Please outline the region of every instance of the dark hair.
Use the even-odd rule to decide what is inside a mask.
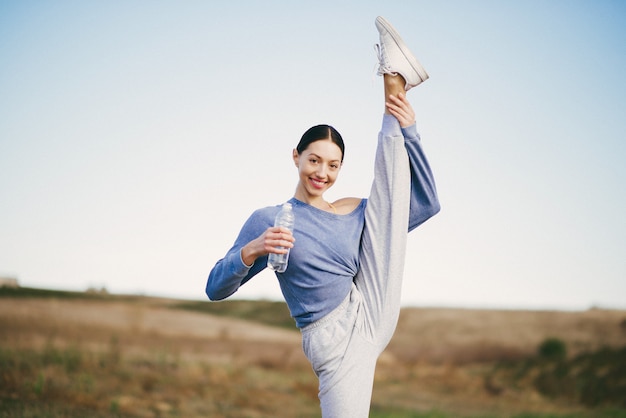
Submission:
[[[307,149],[310,144],[319,140],[325,140],[329,139],[339,147],[341,151],[341,162],[343,162],[345,148],[342,137],[336,129],[329,125],[321,124],[322,125],[317,125],[310,128],[304,133],[296,148],[298,154],[300,154]]]

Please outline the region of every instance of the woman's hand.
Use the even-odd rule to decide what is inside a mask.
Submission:
[[[397,95],[389,94],[389,99],[386,103],[386,107],[389,112],[399,121],[401,127],[405,128],[415,124],[415,115],[414,111],[407,98],[405,93],[400,93]]]
[[[282,227],[270,227],[261,234],[261,235],[244,246],[241,251],[242,260],[247,266],[251,266],[257,258],[267,255],[271,253],[282,254],[286,253],[288,249],[293,248],[295,239],[289,229]]]

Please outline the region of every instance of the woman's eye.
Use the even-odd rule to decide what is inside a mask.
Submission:
[[[311,163],[315,163],[313,164],[317,163],[317,160],[315,159],[311,159],[309,160]]]

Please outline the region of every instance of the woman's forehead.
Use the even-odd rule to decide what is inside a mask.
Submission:
[[[325,159],[334,160],[332,159],[341,160],[342,152],[338,145],[329,139],[330,140],[319,140],[311,143],[303,153],[309,154],[313,153]]]

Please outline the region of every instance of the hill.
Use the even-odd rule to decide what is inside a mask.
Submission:
[[[316,379],[300,347],[300,336],[283,303],[262,301],[199,302],[147,297],[71,292],[55,292],[38,289],[0,289],[0,416],[98,417],[312,417],[319,416]],[[396,334],[379,362],[372,404],[372,417],[574,417],[626,417],[626,405],[618,393],[626,393],[626,312],[595,309],[579,312],[407,308],[402,311]]]

